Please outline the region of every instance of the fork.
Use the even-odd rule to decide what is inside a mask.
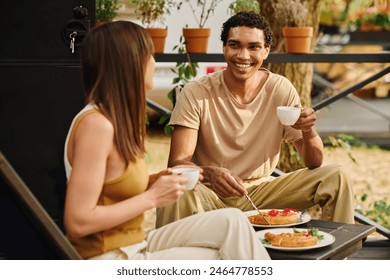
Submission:
[[[263,218],[267,223],[268,225],[272,225],[271,224],[265,217],[262,213],[257,207],[252,200],[246,193],[245,196],[246,198],[254,208]],[[232,175],[230,175],[233,180],[237,183],[240,184]]]
[[[257,207],[251,199],[246,193],[245,196],[247,199],[251,204],[254,208],[256,211],[257,209],[257,211],[268,224],[268,225],[272,225],[271,224],[265,217],[262,213]]]

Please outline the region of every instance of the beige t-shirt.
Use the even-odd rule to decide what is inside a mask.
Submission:
[[[289,80],[280,75],[272,73],[265,69],[259,70],[268,72],[268,78],[256,98],[250,104],[240,104],[233,96],[225,84],[223,79],[222,70],[201,78],[199,80],[188,83],[177,97],[177,101],[170,120],[170,125],[180,125],[198,130],[198,140],[192,161],[200,166],[217,166],[227,168],[245,180],[267,179],[276,167],[279,157],[281,141],[292,142],[302,139],[302,133],[289,126],[283,126],[279,121],[276,111],[277,105],[293,106],[300,103],[300,99],[296,90]]]

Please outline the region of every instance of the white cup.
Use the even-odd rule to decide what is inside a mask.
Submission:
[[[301,109],[297,107],[283,106],[278,106],[277,109],[277,114],[280,121],[283,125],[294,125],[298,119],[300,115],[301,111]]]
[[[185,176],[188,180],[186,184],[186,189],[189,190],[193,190],[199,180],[200,172],[198,168],[186,167],[173,167],[172,169],[172,173],[174,174],[181,175]]]

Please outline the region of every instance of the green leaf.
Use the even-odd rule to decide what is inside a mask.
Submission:
[[[188,67],[186,68],[185,69],[184,74],[186,78],[186,79],[190,79],[192,77],[191,73],[191,69]]]
[[[158,123],[162,125],[166,123],[168,119],[169,121],[170,117],[170,114],[166,114],[162,115],[159,119]]]
[[[171,135],[173,131],[173,128],[170,126],[166,125],[164,128],[164,133],[167,135]]]
[[[270,241],[266,239],[261,239],[262,244],[270,244]]]
[[[179,69],[179,75],[182,76],[185,74],[186,68],[184,66],[180,66],[182,67],[179,67],[178,71]]]

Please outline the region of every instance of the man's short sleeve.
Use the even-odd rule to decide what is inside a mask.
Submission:
[[[198,130],[200,123],[200,100],[196,97],[195,92],[200,92],[196,83],[188,83],[176,97],[176,103],[171,116],[169,124],[170,126],[179,125]]]

